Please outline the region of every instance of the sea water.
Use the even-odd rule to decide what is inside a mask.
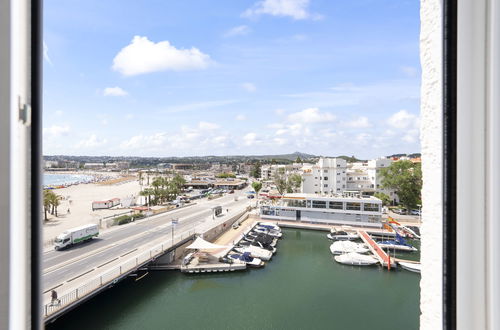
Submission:
[[[44,186],[49,186],[66,185],[78,183],[92,181],[93,177],[89,175],[77,174],[54,174],[44,173],[43,178],[43,182]]]
[[[132,279],[125,280],[48,325],[47,329],[118,329],[122,330],[151,329],[331,329],[410,330],[419,328],[419,289],[420,275],[402,269],[387,271],[379,266],[361,267],[341,265],[335,262],[328,248],[332,242],[326,238],[326,232],[290,229],[283,229],[283,238],[278,243],[277,252],[264,268],[230,273],[202,274],[183,274],[178,271],[164,271],[152,272],[137,282]],[[411,259],[415,259],[419,254],[410,253]]]

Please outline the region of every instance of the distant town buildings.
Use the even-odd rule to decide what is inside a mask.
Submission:
[[[382,176],[381,175],[381,170],[390,166],[392,162],[406,159],[408,157],[401,157],[396,160],[384,157],[364,162],[360,162],[348,163],[344,158],[326,158],[322,157],[314,164],[301,164],[297,163],[284,165],[284,164],[263,165],[261,168],[261,181],[271,186],[277,172],[281,170],[288,176],[294,173],[300,174],[302,178],[301,192],[306,194],[329,195],[342,194],[349,192],[364,195],[372,195],[377,192],[381,192],[386,194],[395,202],[399,201],[398,197],[393,190],[385,189],[381,187]],[[412,158],[412,162],[420,160]]]

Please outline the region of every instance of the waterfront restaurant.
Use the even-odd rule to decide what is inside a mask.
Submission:
[[[295,194],[287,194],[275,205],[263,205],[260,209],[260,215],[262,219],[296,221],[342,225],[347,225],[377,227],[381,228],[382,204],[381,199],[371,196],[362,196],[354,194],[339,194],[328,196],[324,196],[313,194],[293,193]]]

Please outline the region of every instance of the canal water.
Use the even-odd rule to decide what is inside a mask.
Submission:
[[[330,241],[326,238],[326,232],[289,229],[283,229],[283,239],[278,243],[277,252],[264,268],[232,273],[186,275],[175,271],[153,272],[136,282],[132,279],[125,280],[47,326],[47,329],[118,329],[122,330],[151,329],[331,329],[410,330],[419,328],[419,287],[420,275],[403,270],[388,271],[378,267],[357,267],[341,265],[335,262],[329,250]],[[412,260],[419,255],[412,254]]]

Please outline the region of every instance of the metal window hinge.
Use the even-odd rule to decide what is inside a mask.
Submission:
[[[31,106],[28,104],[22,102],[20,96],[19,99],[19,120],[26,126],[30,126],[31,124]]]

